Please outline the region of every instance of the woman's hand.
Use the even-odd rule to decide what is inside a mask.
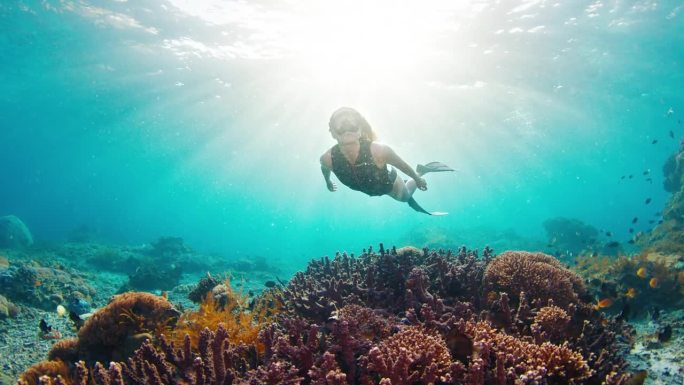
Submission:
[[[413,180],[417,183],[416,184],[417,188],[423,191],[427,190],[427,185],[426,180],[421,177],[419,177]]]

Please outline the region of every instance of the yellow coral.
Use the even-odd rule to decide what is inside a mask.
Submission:
[[[271,322],[275,316],[280,311],[282,304],[270,291],[261,295],[250,310],[249,305],[249,296],[241,292],[236,292],[230,285],[230,281],[226,280],[224,290],[225,302],[215,299],[212,292],[208,293],[197,311],[188,311],[183,314],[172,333],[171,340],[175,342],[177,346],[181,344],[186,334],[190,337],[192,346],[196,347],[199,340],[200,332],[206,328],[214,330],[222,323],[229,334],[229,341],[233,344],[243,343],[256,345],[259,352],[264,351],[264,346],[256,340],[261,329]]]

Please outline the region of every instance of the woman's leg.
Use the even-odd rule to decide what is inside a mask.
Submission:
[[[401,177],[397,176],[395,179],[392,190],[387,194],[396,200],[403,202],[407,202],[411,198],[417,187],[415,182],[412,178],[407,181],[405,183]]]

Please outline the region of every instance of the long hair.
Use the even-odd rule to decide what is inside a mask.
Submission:
[[[377,136],[368,122],[358,111],[352,108],[348,107],[341,107],[332,114],[329,122],[329,126],[330,130],[334,130],[334,121],[342,115],[348,114],[356,118],[358,122],[357,125],[359,126],[361,138],[371,141],[371,142],[376,140]]]

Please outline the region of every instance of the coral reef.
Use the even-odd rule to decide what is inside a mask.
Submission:
[[[49,266],[44,266],[34,261],[15,261],[6,267],[0,267],[0,293],[13,301],[47,310],[53,310],[58,304],[66,304],[77,298],[89,302],[95,293],[95,289],[87,283],[83,276],[59,264],[53,264]]]
[[[614,305],[604,310],[611,314],[624,313],[626,308],[630,313],[622,316],[642,317],[655,308],[675,310],[680,308],[684,303],[684,260],[679,254],[663,254],[646,250],[638,254],[630,256],[609,257],[605,256],[585,256],[578,258],[576,269],[578,273],[587,279],[589,290],[596,299],[610,299]]]
[[[310,262],[306,271],[295,276],[282,291],[269,291],[259,297],[263,305],[250,305],[246,297],[232,291],[229,285],[221,285],[227,301],[217,304],[214,292],[207,294],[199,312],[190,313],[165,332],[169,339],[154,330],[165,329],[170,324],[151,312],[138,312],[133,324],[145,326],[109,331],[115,313],[111,309],[101,315],[111,321],[98,320],[86,330],[92,335],[96,327],[103,332],[96,343],[114,349],[125,345],[129,336],[145,333],[145,341],[125,362],[110,355],[97,360],[105,363],[114,358],[107,368],[82,353],[82,332],[76,342],[64,342],[50,360],[68,358],[72,366],[69,374],[76,384],[361,384],[408,385],[419,384],[623,384],[629,378],[623,358],[625,325],[617,319],[610,323],[583,298],[581,280],[549,255],[509,251],[495,258],[488,248],[481,257],[463,248],[456,253],[409,248],[385,250],[382,244],[377,254],[370,249],[357,258],[343,254]],[[250,338],[235,336],[235,330],[250,329]],[[43,381],[59,381],[51,372]],[[532,270],[524,274],[513,271],[514,267]],[[529,277],[533,272],[542,276],[538,282]],[[87,350],[103,353],[91,344]],[[540,286],[543,281],[555,291]],[[531,281],[524,285],[519,279]]]

